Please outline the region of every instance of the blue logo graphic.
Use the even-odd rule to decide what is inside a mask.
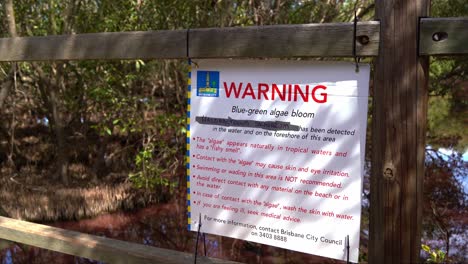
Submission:
[[[197,71],[197,96],[212,97],[219,97],[219,84],[220,72],[218,71]]]

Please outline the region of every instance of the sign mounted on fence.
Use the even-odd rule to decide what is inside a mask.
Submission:
[[[266,60],[197,60],[192,65],[189,83],[189,93],[187,170],[188,176],[189,230],[198,231],[200,218],[202,222],[201,232],[242,239],[336,259],[346,260],[347,252],[345,238],[349,235],[350,247],[350,261],[357,262],[358,256],[361,209],[361,198],[366,128],[369,75],[369,65],[361,65],[359,73],[355,72],[354,63]]]

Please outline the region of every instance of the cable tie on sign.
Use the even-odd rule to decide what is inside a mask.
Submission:
[[[351,262],[349,261],[350,255],[350,248],[349,235],[347,235],[345,239],[346,249],[347,254],[346,255],[346,263],[348,264]]]
[[[357,32],[357,16],[356,5],[355,8],[354,13],[354,17],[353,36],[352,50],[355,63],[355,72],[358,73],[359,71],[359,64],[360,58],[358,58],[356,50]]]

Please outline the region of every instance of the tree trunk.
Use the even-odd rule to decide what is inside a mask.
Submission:
[[[0,87],[0,110],[3,109],[3,105],[5,101],[5,100],[10,92],[10,90],[12,86],[13,85],[11,80],[8,79],[7,81],[3,83]]]
[[[56,164],[56,172],[54,176],[55,179],[60,179],[63,184],[68,185],[69,183],[68,166],[69,160],[67,148],[71,146],[66,145],[65,119],[62,110],[60,98],[60,88],[65,89],[65,85],[63,84],[64,76],[64,62],[53,64],[55,71],[55,81],[52,81],[52,74],[49,76],[45,74],[39,65],[34,65],[39,75],[41,88],[41,93],[43,94],[44,102],[47,106],[52,118],[50,121],[56,138],[56,150],[57,155]],[[62,29],[62,33],[70,33],[73,22],[73,11],[75,8],[75,1],[67,2],[67,6],[64,11],[63,17],[64,24]],[[51,12],[50,17],[51,21],[50,25],[50,29],[53,34],[57,34],[59,29],[58,25],[55,20],[55,16]]]
[[[450,239],[451,235],[450,231],[446,231],[446,257],[450,256],[449,255],[450,249]]]
[[[5,0],[5,13],[8,26],[8,31],[11,37],[17,37],[17,33],[16,26],[14,10],[13,5],[13,0]]]
[[[58,90],[58,87],[54,85],[48,89],[49,91],[50,101],[52,109],[52,116],[54,120],[54,130],[56,138],[57,154],[57,167],[56,178],[60,178],[63,184],[68,185],[69,181],[68,174],[68,160],[66,148],[66,138],[64,130],[65,125],[59,109],[59,101],[56,89]]]
[[[48,109],[49,113],[48,117],[50,117],[49,123],[55,135],[56,141],[56,151],[57,155],[56,164],[56,171],[54,175],[54,179],[60,179],[64,185],[68,185],[69,181],[68,172],[68,157],[66,149],[70,146],[66,146],[65,122],[60,112],[59,87],[60,79],[60,73],[56,77],[56,82],[51,81],[52,76],[48,76],[38,64],[32,64],[39,77],[39,89],[43,97],[44,103]]]
[[[17,37],[17,32],[16,27],[15,16],[13,6],[13,0],[5,0],[5,14],[6,20],[8,27],[8,32],[11,38],[12,37]],[[12,78],[8,78],[6,82],[1,85],[0,90],[0,109],[2,109],[6,98],[8,95],[13,84]],[[16,63],[13,63],[12,68],[9,73],[9,77],[10,76],[16,72]]]
[[[98,179],[105,175],[107,172],[107,168],[105,158],[105,153],[106,155],[108,141],[106,136],[100,136],[99,139],[99,147],[96,156],[94,160],[93,171],[93,181],[97,183]]]
[[[10,93],[16,82],[17,64],[12,62],[11,67],[5,82],[0,86],[0,113],[3,108],[6,99]],[[11,37],[17,37],[17,32],[16,28],[15,15],[13,7],[13,0],[5,0],[5,15],[6,21],[8,28],[8,32]],[[11,124],[10,135],[6,138],[9,138],[11,147],[10,152],[8,156],[8,160],[7,164],[13,167],[14,165],[13,157],[14,143],[15,115],[14,117],[14,113]],[[14,106],[12,111],[15,111]],[[4,126],[1,123],[0,126]]]

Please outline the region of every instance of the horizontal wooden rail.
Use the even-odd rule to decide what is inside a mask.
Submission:
[[[468,54],[468,17],[464,17],[462,18],[423,18],[420,22],[420,55],[449,55]]]
[[[112,239],[76,232],[48,226],[2,217],[0,217],[0,239],[3,239],[46,249],[72,255],[105,262],[108,263],[170,263],[192,263],[194,259],[193,254],[164,249]],[[196,263],[236,263],[229,261],[204,257],[199,257]]]
[[[345,57],[353,56],[353,23],[332,23],[326,24],[284,25],[254,27],[214,28],[190,30],[189,39],[189,53],[192,58],[246,57],[305,57],[309,56],[322,57]],[[379,22],[358,22],[356,35],[364,37],[365,45],[357,41],[356,46],[357,56],[374,56],[378,55],[379,33]]]
[[[0,38],[0,61],[33,61],[56,60],[81,60],[104,59],[144,59],[179,58],[185,57],[187,53],[186,30],[176,30],[174,31],[121,32],[109,33],[98,33],[67,35],[55,35],[40,37],[30,37]]]
[[[352,57],[353,23],[331,23],[329,24],[312,24],[261,26],[245,27],[193,29],[187,30],[132,32],[98,33],[36,37],[0,38],[0,61],[33,61],[56,60],[125,59],[159,59],[212,58],[249,57],[253,58],[286,57]],[[419,55],[443,55],[468,54],[468,18],[423,18],[420,22],[420,32]],[[378,56],[380,23],[376,21],[358,23],[357,28],[356,51],[358,56]]]
[[[177,58],[268,57],[330,56],[352,56],[352,45],[353,27],[352,23],[288,25],[227,28],[216,28],[164,31],[100,33],[36,37],[0,38],[0,61],[28,61],[61,60],[112,59],[144,59]],[[357,25],[357,34],[367,36],[367,45],[357,44],[357,55],[362,56],[377,56],[379,35],[379,22],[362,22]]]

